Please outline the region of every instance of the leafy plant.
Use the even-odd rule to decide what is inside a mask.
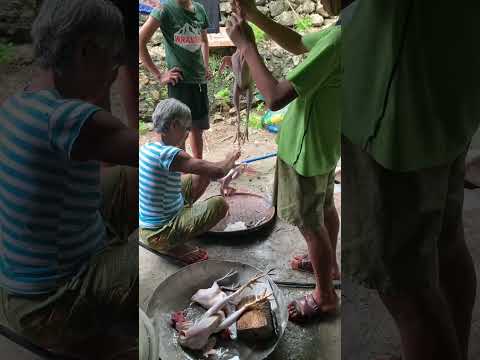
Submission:
[[[266,36],[265,32],[254,24],[253,23],[249,23],[250,27],[251,26],[255,36],[255,39],[257,43],[261,43],[265,41],[266,40]]]
[[[0,64],[5,64],[10,62],[13,58],[13,44],[11,43],[0,43]]]
[[[227,68],[221,74],[219,71],[222,62],[223,56],[216,54],[211,54],[209,61],[211,70],[214,76],[208,83],[208,91],[211,113],[214,113],[216,105],[219,101],[223,105],[229,104],[230,100],[231,92],[230,90],[233,85],[233,75],[231,71]]]
[[[261,116],[257,113],[251,113],[249,119],[249,127],[257,129],[261,129],[263,127],[261,122],[262,116]]]
[[[144,135],[148,133],[150,131],[148,126],[146,122],[140,121],[139,124],[139,131],[140,135]]]
[[[313,27],[313,22],[310,16],[306,16],[304,17],[298,18],[295,23],[295,29],[300,32],[305,32]]]
[[[265,104],[263,102],[259,102],[256,107],[256,111],[260,113],[264,113],[265,111]]]
[[[228,104],[231,98],[231,94],[229,89],[227,88],[223,88],[215,94],[215,100],[219,101],[225,104]]]

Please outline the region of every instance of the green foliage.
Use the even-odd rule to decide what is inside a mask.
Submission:
[[[140,121],[139,124],[139,133],[140,135],[144,135],[148,133],[149,132],[149,128],[146,122]]]
[[[265,111],[265,103],[263,102],[259,102],[256,107],[256,111],[263,114]]]
[[[249,127],[257,129],[261,129],[262,127],[262,121],[261,123],[262,116],[254,112],[255,113],[250,114],[249,121]]]
[[[306,17],[302,17],[296,20],[295,25],[295,29],[300,32],[305,32],[313,27],[313,22],[310,16],[304,16]]]
[[[249,125],[249,127],[258,129],[262,129],[263,128],[262,121],[262,117],[264,116],[266,109],[265,111],[265,106],[264,102],[259,102],[255,107],[254,111],[250,114]]]
[[[14,53],[13,44],[11,43],[0,43],[0,64],[5,64],[10,62],[13,58],[13,51]]]
[[[228,88],[224,88],[220,90],[214,95],[216,101],[218,101],[224,104],[228,104],[230,101],[231,97],[231,93],[229,89]]]
[[[255,36],[256,43],[261,43],[265,41],[266,37],[266,36],[265,32],[254,24],[253,23],[249,23],[250,27],[251,26]]]
[[[229,104],[231,100],[231,93],[230,89],[232,88],[234,79],[231,70],[227,68],[221,73],[219,71],[222,62],[223,56],[216,54],[211,54],[209,61],[210,68],[214,77],[209,81],[208,86],[208,91],[211,113],[215,113],[215,106],[217,101],[219,101],[223,104]]]

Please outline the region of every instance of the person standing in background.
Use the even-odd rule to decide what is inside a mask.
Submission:
[[[140,58],[143,64],[155,77],[163,85],[168,85],[168,97],[176,99],[186,104],[190,109],[193,121],[190,136],[190,142],[194,158],[203,159],[203,131],[209,129],[209,103],[207,87],[207,82],[212,77],[209,67],[209,47],[207,33],[209,22],[206,12],[202,5],[191,0],[168,0],[164,5],[153,10],[148,19],[140,30],[139,45]],[[159,27],[164,37],[167,68],[166,72],[162,73],[153,62],[147,48],[148,43]]]

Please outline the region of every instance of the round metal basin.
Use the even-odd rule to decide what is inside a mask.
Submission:
[[[229,212],[225,218],[221,220],[218,224],[209,231],[210,234],[215,235],[239,235],[254,232],[262,229],[270,224],[274,220],[275,214],[275,209],[269,201],[264,196],[257,194],[241,191],[225,198],[229,206]],[[241,230],[228,230],[227,228],[229,224],[233,224],[239,222],[245,223],[246,228]]]
[[[198,289],[210,287],[214,281],[222,277],[230,271],[238,271],[240,283],[244,283],[261,271],[249,265],[237,262],[214,260],[208,260],[185,267],[168,278],[158,286],[150,299],[147,309],[147,315],[152,319],[157,332],[160,338],[159,351],[161,360],[174,360],[201,359],[202,355],[185,351],[177,342],[177,334],[170,324],[170,317],[173,312],[182,310],[187,308],[191,309],[191,297]],[[271,302],[272,312],[275,320],[277,336],[266,344],[249,344],[243,343],[239,340],[222,342],[217,345],[217,360],[261,360],[266,358],[275,348],[283,335],[288,322],[288,313],[286,299],[271,278],[267,276],[254,285],[252,289],[246,289],[245,295],[261,294],[265,289],[273,294]]]

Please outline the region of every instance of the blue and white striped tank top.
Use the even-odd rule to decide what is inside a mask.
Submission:
[[[98,162],[78,162],[70,159],[71,149],[83,125],[99,108],[79,100],[65,100],[55,91],[44,90],[36,92],[22,92],[9,98],[0,107],[0,286],[12,293],[30,295],[51,293],[82,269],[94,253],[104,246],[106,241],[106,231],[100,212],[100,166]]]
[[[184,205],[184,201],[181,189],[181,174],[178,172],[172,172],[169,170],[172,162],[181,149],[175,147],[163,145],[159,142],[155,142],[144,145],[140,148],[139,161],[139,208],[140,226],[144,228],[155,228],[160,227],[166,224],[181,211]]]

